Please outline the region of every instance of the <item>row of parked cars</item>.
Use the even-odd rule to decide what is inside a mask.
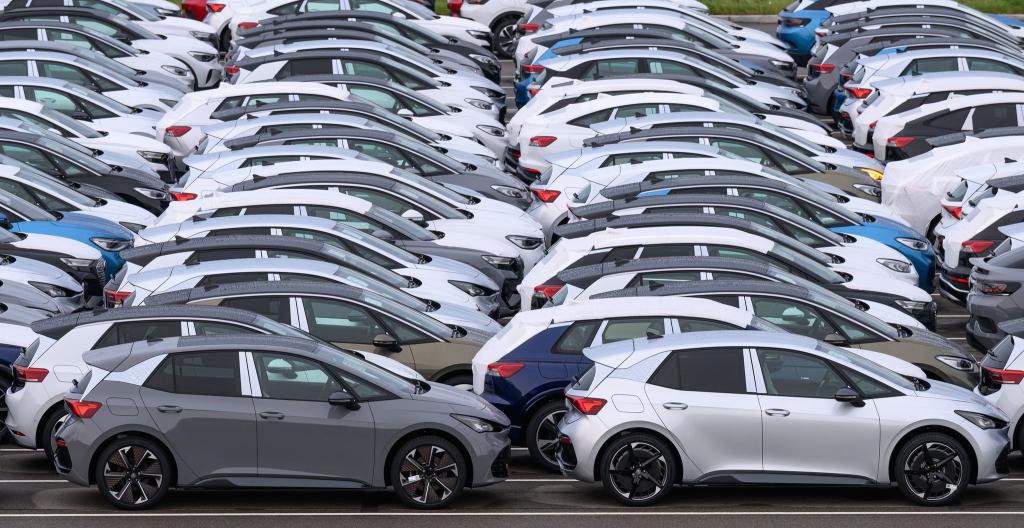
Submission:
[[[932,36],[910,24],[899,36],[842,49],[839,36],[883,34],[881,10],[905,20],[925,9],[992,24],[992,64],[1012,65],[1021,55],[1013,28],[947,0],[853,2],[821,24],[808,77],[797,77],[804,60],[787,37],[797,5],[782,13],[778,37],[722,21],[691,0],[535,2],[514,13],[454,2],[444,18],[409,0],[186,1],[179,18],[164,5],[120,0],[13,0],[0,13],[0,317],[4,332],[0,362],[12,365],[4,422],[17,445],[42,450],[71,482],[94,486],[117,508],[156,506],[172,486],[391,488],[411,507],[444,508],[468,488],[506,479],[510,444],[525,446],[539,466],[603,485],[619,502],[652,505],[676,485],[762,483],[896,486],[916,504],[949,505],[971,484],[993,481],[1008,473],[1007,454],[1021,446],[1018,330],[1011,279],[973,278],[971,327],[993,334],[975,342],[993,350],[982,360],[937,334],[933,283],[953,298],[958,276],[1014,274],[1017,172],[1006,158],[1024,133],[985,125],[988,99],[967,108],[955,136],[917,128],[895,150],[852,148],[813,110],[825,74],[840,70],[829,105],[840,127],[872,114],[887,146],[902,136],[906,102],[942,101],[1011,97],[1020,72],[978,68],[961,36]],[[509,119],[497,53],[515,60],[516,113]],[[956,67],[942,72],[904,48],[926,41]],[[870,65],[879,59],[912,58],[892,71]]]

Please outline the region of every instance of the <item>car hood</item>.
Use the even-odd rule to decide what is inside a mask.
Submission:
[[[915,301],[928,302],[933,300],[928,293],[914,285],[877,272],[873,273],[859,270],[852,271],[844,270],[853,278],[842,285],[851,290],[861,290],[867,292],[873,292],[900,297]],[[850,296],[856,298],[855,292],[850,292]]]
[[[55,266],[34,259],[16,257],[14,262],[0,266],[0,278],[17,282],[37,281],[58,286],[67,290],[78,293],[82,291],[82,286],[66,273]]]
[[[442,305],[437,310],[427,313],[427,315],[447,325],[457,326],[467,330],[478,330],[487,334],[493,335],[499,331],[501,327],[496,321],[474,308],[470,308],[450,303],[439,303]],[[415,292],[411,291],[407,292],[411,294]]]
[[[382,355],[360,351],[358,354],[362,356],[366,361],[393,373],[403,377],[414,379],[424,380],[423,376],[418,373],[414,370],[395,360]]]
[[[981,396],[967,389],[951,384],[935,380],[926,380],[931,385],[928,390],[914,392],[919,397],[937,399],[952,401],[958,401],[972,403],[1002,414],[993,407]]]
[[[66,212],[60,221],[60,225],[65,226],[77,226],[90,231],[96,236],[100,236],[128,240],[133,240],[133,233],[126,228],[110,220],[101,218],[78,212]]]
[[[210,43],[201,41],[193,38],[177,36],[167,36],[166,39],[157,40],[153,39],[141,39],[132,41],[132,46],[139,49],[155,53],[169,53],[173,50],[184,52],[217,53],[217,51]]]

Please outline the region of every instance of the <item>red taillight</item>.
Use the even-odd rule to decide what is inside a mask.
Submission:
[[[34,368],[18,365],[14,365],[15,380],[23,383],[32,382],[42,382],[48,374],[48,370],[41,368]]]
[[[958,206],[944,205],[944,209],[956,219],[961,219],[962,211],[962,207]]]
[[[117,307],[122,305],[127,300],[131,293],[127,292],[108,290],[104,290],[104,298],[105,302],[108,307]]]
[[[868,126],[869,130],[874,130],[877,124],[877,121],[873,121],[875,122],[871,122]]]
[[[508,378],[514,375],[524,367],[524,364],[511,362],[496,362],[488,365],[487,368],[487,375],[504,378]]]
[[[225,70],[228,75],[235,75],[239,73],[240,69],[238,66],[232,65],[231,66],[227,66],[226,65]]]
[[[77,400],[65,399],[66,406],[70,413],[80,418],[90,418],[103,406],[97,402],[81,401]]]
[[[849,72],[842,73],[842,71],[840,75],[842,82],[845,82],[851,80],[853,76],[853,73]]]
[[[969,254],[979,255],[989,250],[995,245],[996,241],[990,240],[967,240],[962,243],[962,251]]]
[[[219,3],[207,3],[206,6],[210,12],[219,13],[225,8],[225,4]]]
[[[204,0],[182,0],[181,5],[182,11],[191,18],[202,21],[206,17],[208,10]]]
[[[531,96],[535,96],[539,93],[540,89],[540,88],[532,86],[527,89],[527,90]]]
[[[461,16],[461,9],[463,4],[463,0],[448,0],[447,5],[450,12],[451,16]]]
[[[606,400],[597,398],[581,397],[577,396],[567,395],[566,397],[568,402],[576,409],[580,412],[586,415],[597,415],[606,403]]]
[[[859,99],[863,99],[872,93],[872,88],[861,88],[851,87],[846,89],[850,96]]]
[[[520,23],[517,27],[518,31],[522,33],[533,33],[539,30],[540,27],[539,24],[531,23]]]
[[[534,136],[530,138],[529,143],[530,146],[544,148],[555,142],[558,138],[554,136]]]
[[[237,25],[238,29],[250,29],[255,28],[259,25],[258,24],[257,22],[241,22]]]
[[[165,131],[165,136],[170,137],[180,137],[184,135],[190,131],[192,127],[188,126],[174,125],[166,128]]]
[[[809,70],[813,72],[819,73],[830,73],[834,71],[836,66],[833,64],[814,64],[809,66]]]
[[[538,74],[544,72],[544,66],[537,64],[523,64],[521,67],[522,73],[527,75],[534,74]]]
[[[174,201],[188,201],[196,199],[199,196],[195,193],[175,191],[170,191],[169,193]]]
[[[984,372],[988,374],[992,381],[1001,384],[1008,384],[1012,385],[1019,384],[1024,380],[1024,371],[1010,370],[996,369],[987,367],[983,367]]]
[[[564,285],[541,285],[534,287],[534,292],[538,294],[542,295],[546,298],[550,299],[554,297],[561,289]]]
[[[555,201],[560,195],[560,191],[555,190],[541,189],[531,189],[535,196],[540,200],[545,203],[551,203]]]
[[[59,439],[55,441],[55,445],[58,447],[66,447],[66,442],[63,440]]]
[[[917,138],[908,136],[894,136],[887,139],[887,145],[897,148],[903,148],[913,142]]]

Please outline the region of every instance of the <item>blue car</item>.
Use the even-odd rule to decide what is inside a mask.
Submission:
[[[529,65],[525,65],[520,71],[516,72],[514,82],[515,102],[517,107],[520,108],[527,104],[532,97],[529,91],[529,86],[535,82],[541,71],[531,72],[525,71],[534,67],[542,65],[543,62],[549,59],[559,57],[552,50],[568,46],[579,44],[583,38],[569,38],[558,42],[554,44],[538,57],[535,57]]]
[[[821,24],[831,17],[831,13],[824,8],[845,2],[842,0],[796,0],[778,14],[777,37],[787,45],[787,51],[799,65],[806,65],[811,55],[811,50],[816,40],[815,31]]]

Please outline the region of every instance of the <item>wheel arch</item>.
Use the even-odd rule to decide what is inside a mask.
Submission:
[[[100,443],[91,456],[88,471],[89,484],[93,485],[96,484],[95,473],[99,455],[107,446],[116,441],[123,438],[135,437],[142,438],[155,443],[163,449],[168,456],[170,464],[170,476],[171,486],[177,486],[178,473],[178,462],[173,452],[167,443],[157,436],[148,432],[136,430],[126,430],[111,434]]]
[[[63,408],[64,404],[63,398],[60,398],[49,406],[46,411],[42,414],[40,419],[36,426],[35,436],[36,446],[37,449],[42,449],[47,439],[44,438],[44,429],[47,422],[52,416]]]
[[[444,368],[436,373],[431,377],[430,381],[436,381],[434,382],[444,383],[444,380],[459,375],[469,375],[472,379],[472,368],[470,364],[456,364]]]
[[[616,439],[629,434],[647,434],[655,437],[664,442],[674,450],[674,461],[676,472],[676,483],[680,483],[683,479],[683,457],[685,456],[681,448],[677,444],[669,435],[662,431],[652,428],[648,425],[638,425],[625,426],[624,428],[606,436],[601,442],[601,446],[594,459],[593,473],[595,481],[600,481],[602,478],[602,471],[601,462],[610,444]]]
[[[390,478],[391,462],[398,448],[410,440],[418,436],[433,435],[443,438],[453,443],[459,450],[467,465],[467,472],[466,487],[472,487],[474,472],[473,461],[463,441],[453,434],[441,428],[428,426],[420,426],[406,432],[391,444],[384,459],[383,472],[383,482],[387,485],[391,485]]]
[[[945,434],[960,442],[967,451],[971,464],[970,482],[975,484],[977,479],[978,463],[975,447],[963,433],[954,428],[947,425],[933,424],[923,424],[901,433],[898,440],[888,452],[886,462],[887,482],[894,482],[896,458],[902,448],[915,436],[926,433],[938,433]]]
[[[498,23],[505,19],[510,17],[514,17],[517,19],[522,17],[524,13],[514,10],[510,10],[501,13],[494,17],[493,21],[489,25],[489,27],[492,32],[495,32],[498,26]]]

